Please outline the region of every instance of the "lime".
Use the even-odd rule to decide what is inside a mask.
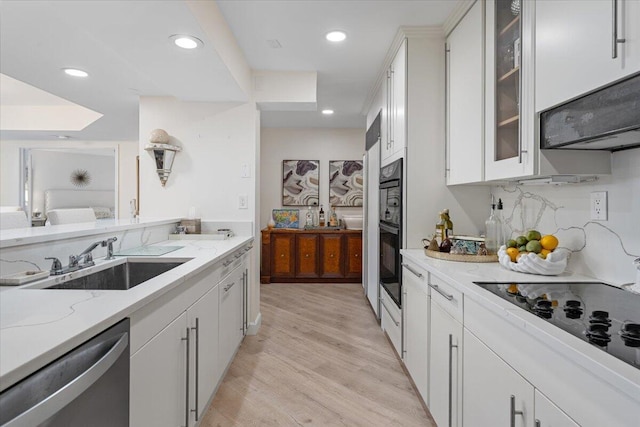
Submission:
[[[518,246],[526,245],[526,244],[528,240],[525,236],[519,236],[516,238],[516,242]]]
[[[526,245],[522,245],[518,247],[518,251],[522,253],[523,252],[527,252]]]
[[[527,240],[531,241],[534,240],[539,241],[541,238],[541,233],[536,230],[529,230],[526,235]]]
[[[509,241],[508,239],[507,246],[509,248],[516,248],[518,245],[516,241],[517,240],[511,239]]]
[[[526,251],[530,252],[539,253],[541,252],[542,248],[542,246],[538,240],[530,240],[526,245]]]

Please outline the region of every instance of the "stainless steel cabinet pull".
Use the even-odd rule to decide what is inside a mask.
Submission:
[[[441,290],[438,285],[434,285],[430,284],[429,286],[430,286],[440,294],[450,301],[454,299],[454,296],[450,294],[448,294]]]
[[[458,348],[458,344],[453,344],[453,335],[449,333],[449,378],[448,376],[449,384],[449,398],[448,411],[449,427],[452,427],[452,414],[453,392],[453,379],[452,375],[453,367],[453,349]]]
[[[195,420],[197,423],[199,416],[198,418],[199,410],[198,406],[199,378],[199,319],[200,318],[196,317],[195,322],[195,327],[191,328],[195,331],[195,409],[191,411],[195,413]]]
[[[403,263],[402,266],[404,266],[406,268],[412,273],[419,278],[423,278],[423,275],[420,273],[416,271],[411,267],[407,264]]]
[[[235,282],[233,282],[228,285],[224,287],[224,291],[226,292],[232,287],[235,285]]]
[[[510,427],[515,427],[515,419],[516,415],[524,415],[524,412],[520,410],[516,410],[515,406],[516,404],[515,399],[516,399],[514,395],[510,395]]]
[[[616,59],[618,55],[618,44],[627,42],[625,38],[618,38],[618,0],[612,0],[612,59]]]
[[[535,422],[535,427],[541,427],[541,423],[539,419],[536,419]]]
[[[189,400],[189,377],[190,369],[189,365],[190,365],[189,361],[190,355],[190,329],[188,326],[186,329],[186,337],[181,339],[182,341],[186,341],[186,373],[185,377],[186,377],[185,383],[186,387],[185,394],[185,427],[189,427],[189,417],[190,413]]]
[[[223,266],[226,267],[230,265],[233,261],[231,260],[225,260],[227,261],[223,262]]]
[[[395,324],[397,326],[399,326],[399,322],[395,320],[393,316],[388,308],[384,302],[384,300],[381,300],[383,306],[389,315],[391,319]]]

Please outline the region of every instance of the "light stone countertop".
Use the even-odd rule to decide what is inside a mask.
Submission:
[[[83,237],[87,236],[119,231],[180,222],[181,218],[137,218],[135,219],[101,219],[94,222],[35,227],[1,230],[0,233],[0,249],[30,244],[47,242],[78,237]]]
[[[122,291],[33,289],[37,282],[4,291],[0,297],[0,391],[15,383],[154,300],[178,286],[253,240],[251,236],[238,236],[223,240],[168,240],[155,245],[183,246],[183,248],[159,257],[167,259],[192,259],[187,262],[131,289]],[[108,262],[97,258],[96,265]]]
[[[409,260],[450,284],[464,294],[464,298],[470,298],[528,334],[552,347],[568,358],[635,399],[640,401],[640,370],[622,361],[536,316],[514,305],[472,282],[478,281],[496,282],[602,282],[591,277],[565,272],[557,276],[546,276],[521,273],[507,270],[497,263],[470,263],[446,261],[427,257],[422,249],[406,249],[401,251],[404,260]]]

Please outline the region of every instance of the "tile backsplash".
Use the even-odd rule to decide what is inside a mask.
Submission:
[[[612,153],[612,176],[601,177],[595,182],[581,184],[493,187],[492,192],[495,198],[502,198],[504,205],[505,232],[513,237],[533,228],[544,234],[554,234],[559,238],[560,245],[572,251],[568,270],[615,284],[629,283],[635,280],[636,270],[632,263],[634,259],[640,257],[640,148]],[[608,221],[590,220],[590,198],[593,191],[608,191]]]

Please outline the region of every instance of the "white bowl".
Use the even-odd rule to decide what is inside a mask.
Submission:
[[[362,230],[363,224],[363,216],[361,215],[344,215],[343,214],[342,219],[347,229],[358,230]]]
[[[525,254],[521,256],[517,263],[511,261],[510,257],[506,252],[506,248],[503,244],[498,251],[499,262],[501,266],[507,269],[524,273],[543,275],[557,275],[563,272],[567,266],[568,256],[570,252],[566,249],[562,248],[558,248],[547,255],[545,260],[532,253]]]

